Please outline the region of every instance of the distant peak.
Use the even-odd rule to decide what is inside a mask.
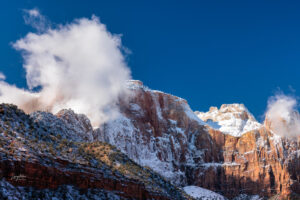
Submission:
[[[204,121],[211,122],[211,120],[214,124],[213,128],[218,129],[223,132],[234,136],[240,136],[245,133],[252,130],[259,128],[261,124],[257,122],[253,115],[247,109],[244,104],[239,104],[235,103],[233,104],[223,104],[219,109],[216,107],[210,107],[209,111],[207,112],[201,112],[195,111],[196,115],[202,120]],[[218,127],[220,128],[215,128]]]

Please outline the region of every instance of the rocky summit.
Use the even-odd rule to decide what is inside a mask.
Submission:
[[[0,199],[158,199],[233,199],[238,200],[257,199],[300,199],[300,138],[290,139],[277,135],[268,122],[259,123],[243,104],[225,104],[218,108],[212,106],[208,112],[192,111],[186,100],[163,92],[149,89],[139,81],[128,81],[127,86],[130,91],[129,98],[120,98],[118,104],[120,115],[98,127],[93,127],[87,117],[67,109],[55,114],[40,111],[28,114],[11,104],[0,104],[0,186]]]

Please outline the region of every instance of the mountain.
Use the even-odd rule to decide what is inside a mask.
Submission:
[[[233,198],[241,194],[257,195],[265,197],[279,196],[283,199],[300,195],[300,154],[299,141],[282,138],[274,133],[266,126],[257,122],[251,113],[241,104],[222,105],[219,109],[212,107],[207,113],[193,112],[185,100],[175,96],[147,88],[139,81],[131,81],[127,84],[133,95],[128,101],[120,102],[121,115],[116,119],[108,122],[99,128],[99,132],[94,137],[98,139],[114,145],[129,157],[142,166],[147,166],[160,174],[177,186],[182,187],[191,185],[210,189],[229,198]]]
[[[206,113],[192,111],[186,100],[157,90],[152,90],[145,86],[139,81],[128,81],[127,86],[130,92],[129,98],[120,98],[118,105],[120,113],[115,119],[106,122],[99,127],[93,128],[88,118],[81,114],[77,114],[70,110],[63,110],[56,114],[44,112],[37,112],[26,114],[13,105],[5,104],[0,104],[0,174],[2,178],[0,182],[0,198],[5,199],[38,199],[51,199],[55,197],[59,199],[201,199],[233,199],[238,200],[253,199],[300,199],[300,140],[288,139],[275,134],[267,120],[262,124],[257,121],[243,104],[229,104],[223,105],[219,108],[213,107]]]

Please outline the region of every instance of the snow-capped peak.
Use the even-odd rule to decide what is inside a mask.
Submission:
[[[197,111],[195,112],[198,117],[204,121],[213,128],[221,131],[225,133],[233,136],[238,137],[247,132],[256,129],[260,128],[262,125],[256,121],[254,117],[243,104],[223,104],[219,109],[216,107],[210,107],[210,110],[207,112],[201,112]]]

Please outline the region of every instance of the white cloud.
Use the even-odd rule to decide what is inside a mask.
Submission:
[[[5,75],[1,72],[0,73],[0,80],[5,80],[6,79]]]
[[[64,108],[71,108],[76,112],[85,114],[90,117],[93,124],[97,126],[114,116],[118,111],[115,105],[120,94],[126,93],[125,84],[126,80],[130,79],[130,71],[125,62],[124,57],[120,49],[122,48],[121,39],[119,35],[114,35],[107,31],[106,26],[100,22],[97,17],[92,17],[91,19],[83,18],[75,20],[69,24],[59,26],[55,29],[44,29],[42,33],[29,33],[23,38],[17,41],[13,44],[14,48],[21,51],[24,59],[23,67],[25,68],[28,87],[32,89],[39,87],[43,88],[38,92],[34,92],[17,88],[2,81],[0,83],[0,102],[6,102],[16,104],[27,112],[31,112],[37,110],[46,110],[55,113]],[[38,11],[32,10],[27,12],[32,16],[41,16]]]
[[[268,99],[268,105],[266,115],[266,120],[271,129],[277,134],[281,135],[282,136],[293,138],[299,136],[300,136],[300,117],[299,113],[297,109],[298,108],[298,104],[296,98],[282,94],[279,94],[272,97]]]
[[[38,9],[36,8],[28,10],[23,10],[27,12],[28,12],[29,15],[35,17],[41,17],[41,15]]]
[[[46,29],[50,28],[50,23],[46,18],[45,16],[41,15],[39,10],[36,8],[32,9],[29,10],[25,9],[24,8],[24,13],[23,17],[26,24],[31,26],[39,32],[45,31]]]

